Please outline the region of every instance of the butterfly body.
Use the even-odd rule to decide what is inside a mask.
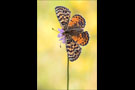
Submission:
[[[89,35],[87,31],[84,31],[84,28],[86,24],[85,20],[81,15],[77,14],[74,15],[71,19],[72,20],[69,20],[71,12],[69,9],[63,6],[57,6],[55,9],[57,17],[61,25],[63,31],[62,32],[62,37],[65,37],[66,44],[66,48],[69,60],[71,61],[75,61],[79,57],[81,52],[81,48],[80,45],[83,46],[87,45],[89,40]]]
[[[81,29],[79,30],[80,29],[76,30],[78,29],[72,30],[68,29],[70,30],[65,30],[65,32],[63,32],[63,35],[67,36],[66,35],[72,36],[76,36],[83,32]]]

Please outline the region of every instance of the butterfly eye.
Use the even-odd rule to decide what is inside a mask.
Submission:
[[[65,25],[65,22],[60,23],[63,25]]]

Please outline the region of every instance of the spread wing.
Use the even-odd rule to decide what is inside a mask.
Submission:
[[[69,22],[69,20],[71,12],[69,9],[63,6],[57,6],[55,9],[56,14],[59,21],[61,25],[62,29],[66,30],[64,29],[66,29]]]
[[[83,32],[75,36],[72,36],[72,39],[77,43],[80,45],[84,46],[88,44],[90,38],[88,32],[86,31],[84,32]]]
[[[75,15],[74,15],[71,19],[68,24],[68,28],[69,30],[72,29],[76,28],[80,28],[80,29],[85,27],[86,23],[85,20],[81,15],[77,14]]]
[[[80,55],[81,51],[81,47],[72,39],[67,39],[66,44],[66,48],[69,60],[71,61],[75,61],[77,58],[78,60],[78,58]]]

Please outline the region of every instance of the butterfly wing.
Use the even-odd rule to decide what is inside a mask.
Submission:
[[[81,51],[81,47],[72,39],[67,39],[66,44],[66,48],[69,60],[71,61],[75,61],[77,58],[78,60],[78,58],[80,55]]]
[[[77,43],[80,45],[84,46],[88,44],[90,38],[88,32],[86,31],[84,32],[83,32],[75,36],[72,36],[72,39]]]
[[[77,14],[75,15],[71,18],[71,19],[68,24],[68,30],[78,28],[84,28],[86,24],[85,20],[81,15]]]
[[[71,11],[65,7],[61,6],[57,6],[55,9],[56,14],[59,21],[61,25],[62,29],[66,30],[64,29],[66,29],[69,22],[69,18],[70,18]]]

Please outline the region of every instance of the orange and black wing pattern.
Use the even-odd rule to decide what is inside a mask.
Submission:
[[[69,22],[69,20],[71,12],[69,9],[63,6],[57,6],[55,9],[56,14],[59,21],[61,25],[62,29],[66,29]]]
[[[81,47],[72,39],[67,39],[66,44],[66,48],[69,60],[71,61],[75,61],[77,58],[78,60],[78,58],[80,55],[81,51]]]
[[[68,29],[79,28],[84,28],[86,23],[85,20],[81,15],[77,14],[75,15],[71,18],[71,19],[68,24]]]
[[[88,32],[86,31],[84,32],[83,32],[76,36],[72,36],[72,39],[77,43],[82,46],[84,46],[88,44],[90,38]]]

